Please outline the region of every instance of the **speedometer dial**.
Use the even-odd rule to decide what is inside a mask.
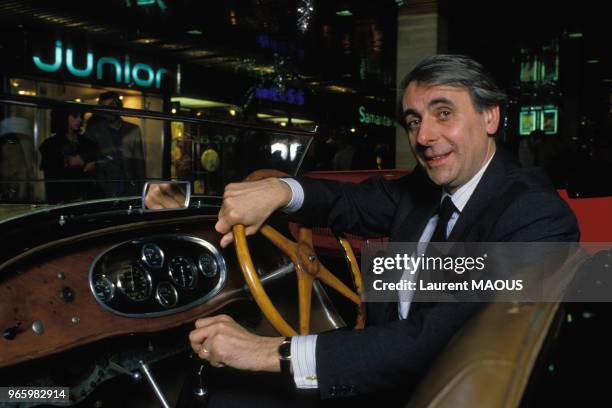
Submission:
[[[131,300],[139,302],[148,299],[152,290],[152,279],[145,267],[139,264],[131,264],[123,266],[117,274],[117,287]]]
[[[172,281],[183,288],[192,289],[194,288],[197,282],[197,271],[193,262],[182,256],[173,256],[168,263],[169,271],[169,275]]]

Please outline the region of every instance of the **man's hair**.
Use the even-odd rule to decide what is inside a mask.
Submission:
[[[108,91],[103,93],[99,96],[98,101],[100,104],[105,100],[112,99],[116,102],[119,107],[122,107],[122,102],[118,93],[114,91]]]
[[[480,114],[485,108],[496,106],[502,107],[507,99],[506,94],[499,88],[490,75],[480,63],[464,55],[444,54],[438,54],[426,58],[422,61],[410,72],[404,78],[401,84],[402,93],[399,106],[399,121],[404,127],[403,111],[401,100],[406,89],[411,82],[416,82],[426,85],[444,85],[460,87],[465,87],[469,91],[473,105]]]

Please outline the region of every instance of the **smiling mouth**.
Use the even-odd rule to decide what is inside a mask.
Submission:
[[[429,157],[424,157],[425,161],[429,164],[431,165],[435,165],[440,163],[450,156],[451,152],[453,151],[440,155]]]

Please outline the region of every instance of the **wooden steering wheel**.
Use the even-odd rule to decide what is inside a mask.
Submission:
[[[365,319],[365,306],[361,300],[363,286],[360,268],[350,245],[344,238],[338,238],[350,267],[354,285],[356,290],[352,290],[328,270],[319,260],[314,250],[312,235],[312,229],[299,226],[297,242],[292,241],[267,224],[263,224],[259,232],[290,258],[295,267],[298,285],[299,315],[299,334],[309,334],[310,328],[310,323],[312,288],[314,280],[318,280],[326,284],[357,305],[358,311],[355,328],[359,329],[364,327]],[[285,320],[280,314],[265,291],[252,261],[247,242],[244,225],[234,225],[233,232],[238,260],[246,282],[256,302],[273,327],[283,336],[293,336],[298,334]],[[266,169],[254,171],[244,181],[255,181],[270,177],[279,177],[287,175],[279,171]]]

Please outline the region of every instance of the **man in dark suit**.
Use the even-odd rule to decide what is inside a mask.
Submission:
[[[370,179],[359,184],[307,179],[272,179],[227,185],[216,228],[223,236],[220,244],[225,246],[232,242],[231,226],[244,223],[247,234],[255,233],[272,212],[278,209],[291,213],[294,220],[309,226],[320,225],[365,236],[389,236],[392,241],[416,242],[445,241],[478,241],[491,242],[514,241],[576,241],[579,235],[576,219],[541,171],[521,168],[496,147],[494,136],[499,127],[500,107],[506,97],[477,62],[463,56],[439,55],[425,59],[405,78],[400,117],[419,165],[413,173],[398,180]],[[400,402],[417,382],[433,359],[455,333],[480,307],[477,303],[411,303],[400,298],[400,303],[369,304],[368,325],[363,331],[334,331],[311,336],[296,336],[291,339],[291,365],[293,378],[298,388],[318,389],[317,398],[360,396],[350,404],[361,403],[384,395],[385,406]],[[216,316],[198,320],[190,338],[193,350],[214,366],[226,365],[242,370],[280,372],[278,345],[285,339],[260,337],[246,331],[227,316]]]

